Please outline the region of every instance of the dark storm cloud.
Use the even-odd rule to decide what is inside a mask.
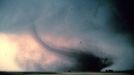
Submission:
[[[52,30],[51,33],[57,34],[53,32],[56,31],[58,32],[56,33],[60,33],[64,34],[66,32],[68,35],[79,35],[79,31],[83,31],[83,33],[91,31],[95,29],[97,27],[94,25],[92,25],[93,23],[92,19],[88,18],[90,17],[94,17],[92,14],[97,10],[93,8],[96,8],[99,3],[98,1],[92,1],[94,0],[88,1],[89,0],[83,1],[80,0],[78,1],[73,0],[67,1],[58,0],[54,1],[48,0],[44,0],[36,1],[38,0],[29,1],[23,0],[25,1],[16,0],[14,1],[5,1],[5,3],[3,3],[3,8],[1,14],[1,31],[8,31],[8,28],[10,28],[10,31],[14,31],[15,32],[19,30],[19,31],[23,31],[29,26],[27,25],[32,25],[33,23],[37,23],[35,24],[40,27],[37,28],[42,28],[44,29],[40,29],[45,32],[49,32],[48,28]],[[89,24],[91,21],[91,25],[89,25]],[[64,33],[62,33],[63,31]],[[69,30],[71,31],[68,31]],[[73,31],[73,34],[72,33]]]

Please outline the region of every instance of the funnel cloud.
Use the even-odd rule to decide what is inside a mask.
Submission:
[[[121,71],[134,70],[134,59],[133,55],[134,51],[133,41],[133,22],[129,16],[129,10],[127,11],[122,9],[124,5],[130,5],[125,2],[121,1],[121,3],[117,1],[113,0],[15,0],[11,1],[7,0],[1,0],[0,3],[0,62],[0,71],[21,71],[44,72],[95,72],[111,70],[116,71]]]

